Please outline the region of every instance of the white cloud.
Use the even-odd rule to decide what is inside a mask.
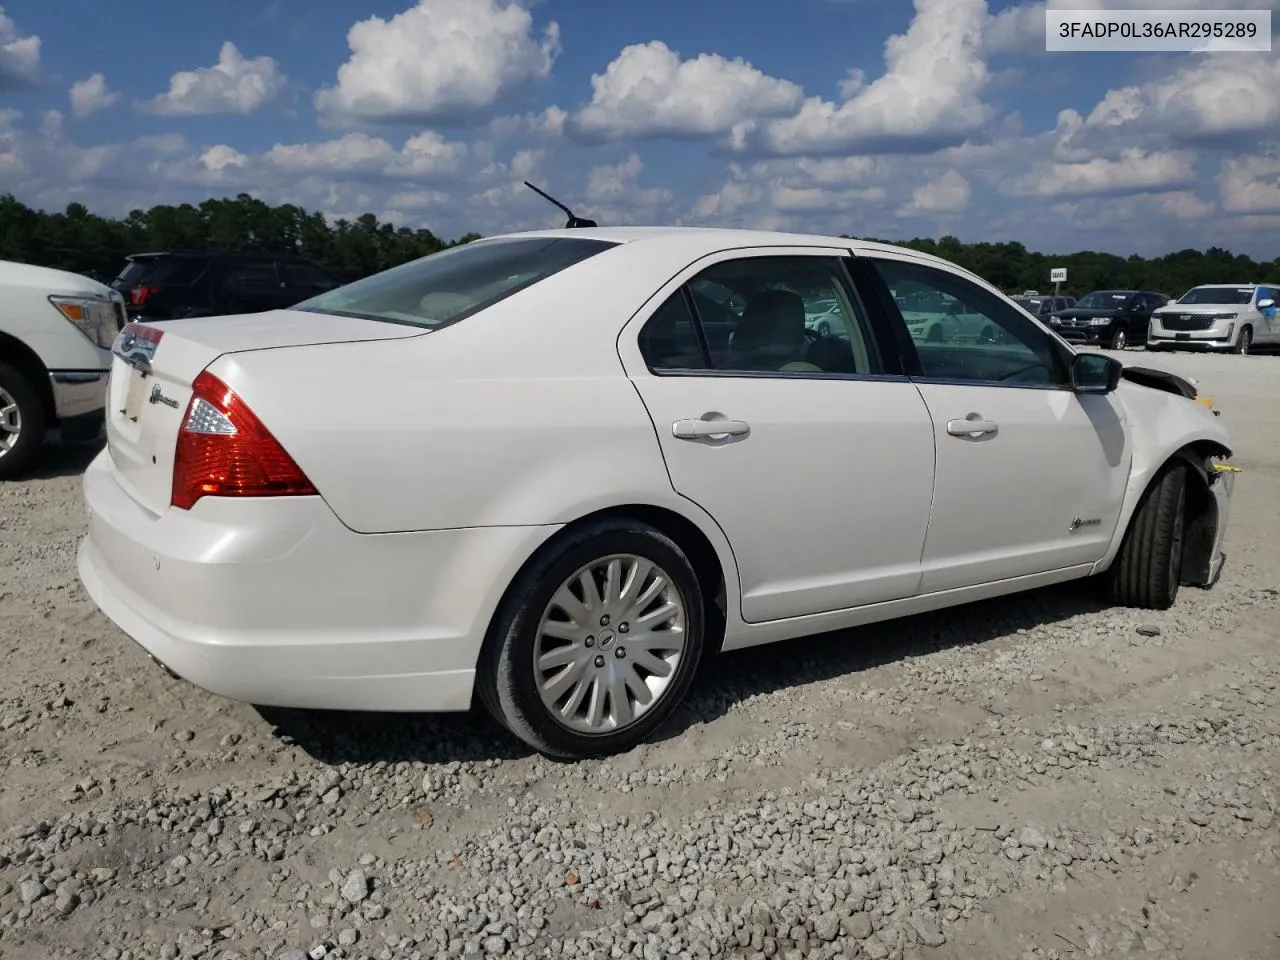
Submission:
[[[1273,135],[1280,121],[1280,59],[1271,54],[1250,54],[1230,53],[1197,56],[1171,76],[1125,91],[1132,101],[1133,121],[1157,126],[1174,139],[1184,141],[1238,136]]]
[[[1224,163],[1217,180],[1223,210],[1230,213],[1251,215],[1280,213],[1280,150],[1267,155],[1228,158]]]
[[[248,114],[280,96],[289,82],[275,60],[267,55],[246,60],[232,41],[222,43],[217,63],[212,67],[175,73],[170,79],[170,91],[138,106],[145,111],[161,115],[182,116],[225,114]]]
[[[982,55],[983,30],[989,18],[986,0],[915,0],[915,16],[905,34],[891,36],[885,43],[885,73],[868,85],[845,85],[852,96],[839,104],[816,97],[807,99],[795,117],[746,124],[735,132],[731,143],[736,149],[778,155],[930,151],[962,140],[987,124],[994,112],[981,96],[991,77]]]
[[[640,208],[650,207],[670,201],[673,196],[670,190],[659,188],[643,189],[638,186],[639,177],[644,167],[640,157],[633,151],[625,160],[615,165],[602,165],[594,167],[588,172],[586,199],[595,204],[609,204],[619,208],[635,207]]]
[[[15,23],[5,12],[5,8],[0,5],[0,91],[18,89],[34,85],[39,82],[41,70],[41,41],[39,36],[22,36]]]
[[[243,168],[248,164],[249,158],[238,150],[226,145],[218,145],[208,149],[200,155],[199,160],[206,170],[217,174],[230,167]]]
[[[316,110],[332,125],[362,120],[378,122],[420,122],[467,119],[485,110],[529,81],[547,77],[560,51],[559,26],[552,21],[536,37],[531,13],[520,3],[498,0],[424,0],[387,21],[377,16],[355,23],[347,33],[351,56],[338,70],[337,85],[320,89],[315,96]]]
[[[697,137],[723,134],[750,117],[783,117],[794,112],[801,104],[804,90],[793,82],[770,77],[740,58],[731,60],[707,52],[686,61],[661,41],[656,41],[628,46],[599,74],[592,75],[593,94],[590,103],[576,112],[570,122],[569,131],[590,140],[654,137]]]
[[[402,210],[419,210],[442,206],[450,201],[450,195],[446,192],[435,190],[416,190],[396,193],[390,196],[387,201],[389,207]]]
[[[84,118],[97,111],[109,108],[119,101],[120,93],[110,90],[104,75],[100,73],[95,73],[85,79],[74,83],[70,89],[69,96],[73,115],[79,118]]]
[[[1054,162],[1037,165],[1033,170],[1006,183],[1003,188],[1008,195],[1023,197],[1096,196],[1106,194],[1161,191],[1190,184],[1195,180],[1194,158],[1191,154],[1168,152],[1148,153],[1136,147],[1125,148],[1117,161],[1101,157],[1073,163]]]
[[[851,157],[839,160],[787,159],[761,161],[745,167],[735,163],[729,166],[727,181],[716,192],[700,196],[691,207],[691,219],[696,223],[721,226],[808,232],[832,235],[848,231],[867,216],[878,216],[886,212],[888,171],[880,166],[878,158]]]
[[[970,201],[972,190],[968,180],[955,169],[945,172],[935,179],[917,188],[913,192],[911,200],[900,208],[900,213],[907,216],[921,214],[956,213],[964,209]]]

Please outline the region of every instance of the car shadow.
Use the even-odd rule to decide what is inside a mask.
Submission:
[[[783,689],[861,673],[884,665],[940,651],[986,643],[1031,628],[1102,610],[1108,606],[1093,581],[1081,581],[898,619],[865,627],[835,631],[708,657],[679,711],[650,738],[653,743],[677,738],[689,729],[718,719],[743,701]],[[296,745],[317,761],[327,764],[355,764],[507,760],[530,756],[532,751],[493,722],[482,709],[456,714],[361,713],[256,707],[257,711],[283,741]]]
[[[82,474],[91,462],[102,451],[106,441],[100,438],[88,442],[64,445],[59,443],[45,444],[31,469],[14,479],[18,481],[45,480]]]

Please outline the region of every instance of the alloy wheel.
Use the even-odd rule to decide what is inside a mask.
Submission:
[[[535,684],[543,705],[558,724],[581,735],[613,734],[634,724],[663,699],[685,653],[687,613],[685,601],[671,576],[654,562],[628,553],[605,556],[580,568],[561,584],[541,617],[534,645]]]
[[[22,418],[21,411],[16,398],[4,388],[0,386],[0,457],[6,456],[18,443],[22,433]]]

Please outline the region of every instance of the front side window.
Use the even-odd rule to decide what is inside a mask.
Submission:
[[[651,370],[711,369],[720,372],[802,374],[867,374],[879,372],[864,319],[846,283],[840,261],[836,258],[779,255],[728,260],[707,267],[664,303],[646,323],[640,335],[640,348]]]
[[[895,301],[906,304],[899,311],[915,346],[922,376],[927,378],[1037,386],[1059,386],[1065,382],[1065,364],[1052,342],[1035,324],[997,296],[958,275],[930,266],[884,259],[867,258]]]
[[[617,245],[612,242],[580,237],[521,237],[477,241],[453,247],[374,275],[301,302],[291,309],[385,321],[434,329],[461,320],[586,259]]]

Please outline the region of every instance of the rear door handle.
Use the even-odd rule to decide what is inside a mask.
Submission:
[[[681,419],[672,423],[672,435],[681,439],[696,439],[746,435],[749,431],[749,426],[746,422],[731,420]]]
[[[971,415],[972,418],[956,419],[947,422],[947,432],[952,436],[972,438],[998,432],[998,424],[992,421],[977,419],[976,415]]]

